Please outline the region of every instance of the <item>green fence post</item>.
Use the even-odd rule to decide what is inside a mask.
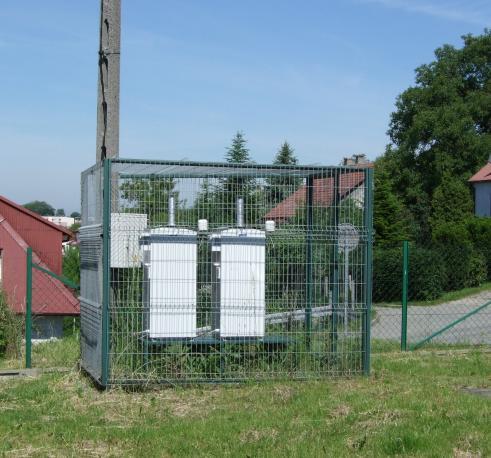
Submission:
[[[26,253],[26,300],[25,323],[25,364],[26,368],[31,368],[31,363],[32,343],[31,339],[32,321],[32,248],[28,246]]]
[[[107,387],[109,379],[109,362],[110,340],[109,336],[110,330],[109,322],[110,318],[109,310],[111,273],[110,268],[110,233],[111,201],[111,159],[105,159],[103,165],[103,285],[102,308],[102,355],[101,382],[102,386]]]
[[[312,267],[313,260],[312,245],[313,233],[313,201],[314,179],[312,175],[307,176],[306,191],[306,213],[307,227],[306,250],[306,299],[305,316],[306,338],[306,345],[308,350],[310,351],[311,345],[312,323],[312,312],[313,290],[313,265]]]
[[[407,314],[408,292],[408,285],[409,263],[409,241],[403,241],[403,261],[402,284],[402,308],[401,331],[401,351],[407,351]]]
[[[338,236],[338,229],[340,212],[339,209],[341,199],[340,198],[340,170],[335,168],[334,177],[334,210],[332,213],[332,218],[331,225],[334,226],[334,240],[332,246],[332,281],[331,283],[333,288],[332,297],[332,333],[331,346],[330,350],[334,359],[337,352],[338,328],[339,287],[339,269]]]
[[[364,214],[365,228],[367,235],[365,249],[365,261],[366,265],[364,270],[365,310],[362,320],[362,330],[363,334],[362,345],[362,359],[363,371],[365,375],[370,375],[371,357],[371,320],[373,269],[373,185],[374,182],[373,177],[374,172],[372,168],[367,168],[364,173],[365,183],[365,191]]]

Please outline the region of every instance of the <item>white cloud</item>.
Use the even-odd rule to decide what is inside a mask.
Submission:
[[[482,26],[491,26],[491,4],[487,1],[471,1],[443,0],[362,0],[363,3],[372,3],[381,5],[390,8],[399,9],[407,12],[423,14],[443,19],[470,23]]]

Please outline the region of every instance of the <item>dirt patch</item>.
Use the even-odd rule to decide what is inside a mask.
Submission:
[[[266,428],[261,430],[253,429],[242,432],[240,435],[241,442],[254,443],[258,442],[265,439],[273,439],[277,437],[278,433],[277,429],[270,428]]]
[[[466,387],[461,390],[465,393],[471,394],[488,398],[491,398],[491,388],[478,388]]]

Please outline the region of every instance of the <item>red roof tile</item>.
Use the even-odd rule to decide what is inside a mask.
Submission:
[[[469,182],[486,182],[491,181],[491,162],[489,162],[473,176],[469,179]]]
[[[43,223],[47,225],[64,233],[70,240],[75,238],[74,234],[66,228],[53,223],[34,212],[12,201],[1,195],[0,196],[0,201],[4,202],[5,204],[10,206],[22,212]]]
[[[295,216],[296,210],[304,205],[306,198],[306,186],[302,185],[299,189],[281,202],[264,216],[267,219],[277,220],[279,219],[283,220]],[[327,178],[314,179],[313,192],[313,204],[322,207],[328,207],[333,204],[334,196],[334,176]],[[364,172],[358,171],[348,172],[340,174],[339,191],[342,199],[347,196],[363,183],[364,179]]]
[[[32,308],[32,313],[40,315],[78,315],[80,312],[80,305],[78,300],[66,286],[59,280],[36,269],[33,269],[33,276],[32,283],[33,287]],[[0,213],[0,223],[10,237],[24,253],[28,247],[27,243],[23,239]],[[33,251],[32,257],[33,263],[49,271],[48,266],[42,261],[37,254]],[[12,306],[14,312],[19,313],[24,313],[24,304],[20,302],[15,302]]]

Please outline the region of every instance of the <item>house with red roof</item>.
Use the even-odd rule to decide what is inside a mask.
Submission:
[[[0,195],[0,287],[6,295],[8,303],[12,310],[19,314],[25,313],[26,282],[26,256],[27,248],[31,247],[33,251],[33,263],[58,275],[62,275],[62,264],[63,260],[62,247],[63,242],[74,240],[74,234],[66,228],[54,224],[37,214]],[[37,269],[33,269],[32,312],[35,317],[33,321],[33,338],[46,338],[63,336],[63,317],[68,316],[74,316],[79,315],[80,311],[79,301],[71,290],[58,280]]]
[[[345,158],[342,165],[347,167],[340,172],[339,179],[339,197],[341,201],[349,197],[362,208],[364,199],[364,182],[365,176],[364,172],[359,170],[361,168],[373,167],[373,163],[366,160],[364,155],[355,155],[351,158]],[[307,189],[305,184],[304,184],[269,211],[265,216],[265,220],[273,220],[278,222],[282,222],[294,217],[298,209],[302,208],[305,204],[307,196]],[[319,178],[313,180],[313,192],[312,194],[314,207],[327,208],[333,206],[335,199],[335,179],[332,175],[331,177]]]
[[[484,216],[491,217],[491,155],[487,164],[468,180],[474,186],[475,207],[475,216]]]

